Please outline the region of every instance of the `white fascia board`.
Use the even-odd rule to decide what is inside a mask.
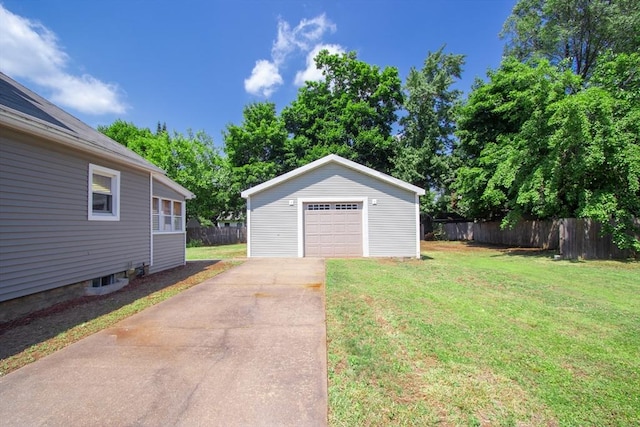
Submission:
[[[412,192],[420,196],[425,194],[425,190],[413,185],[370,168],[334,154],[331,154],[301,167],[272,179],[261,184],[241,192],[242,198],[248,198],[249,196],[274,186],[312,170],[331,162],[334,162],[393,185]]]

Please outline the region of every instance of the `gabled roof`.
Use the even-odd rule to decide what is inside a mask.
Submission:
[[[195,197],[191,192],[167,177],[164,171],[129,149],[104,135],[4,74],[0,71],[0,125],[33,135],[39,136],[49,141],[100,157],[124,164],[137,169],[148,171],[161,181],[189,199]]]
[[[337,155],[331,154],[301,167],[246,190],[241,193],[242,198],[247,198],[252,195],[270,188],[301,175],[330,163],[336,163],[387,183],[417,194],[418,195],[424,195],[426,190],[375,170]]]

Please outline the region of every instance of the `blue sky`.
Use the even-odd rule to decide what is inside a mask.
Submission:
[[[203,130],[214,138],[216,145],[222,145],[222,132],[228,123],[241,124],[243,107],[251,102],[268,100],[275,103],[279,111],[295,99],[301,80],[315,78],[309,60],[322,46],[334,51],[356,51],[359,59],[379,67],[396,66],[403,82],[411,67],[420,68],[429,51],[435,51],[445,43],[447,52],[467,55],[466,64],[459,88],[467,92],[476,77],[484,78],[487,70],[499,66],[504,42],[497,37],[516,0],[354,0],[329,1],[259,0],[120,0],[100,1],[78,0],[0,0],[0,70],[45,97],[92,126],[108,125],[118,118],[155,130],[157,122],[166,122],[169,129],[181,132]]]

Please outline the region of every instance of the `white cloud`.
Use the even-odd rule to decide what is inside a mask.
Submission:
[[[261,95],[268,97],[275,91],[278,86],[282,85],[283,81],[276,64],[266,60],[258,60],[252,71],[251,76],[244,80],[244,86],[246,91],[254,95]]]
[[[308,54],[306,60],[306,68],[296,73],[294,84],[301,87],[307,81],[318,81],[323,79],[322,71],[316,67],[315,60],[320,51],[325,50],[332,54],[341,54],[346,52],[341,46],[332,44],[317,44]]]
[[[272,57],[275,63],[279,65],[285,61],[288,55],[297,49],[304,51],[308,51],[310,47],[323,37],[326,32],[336,32],[336,26],[323,14],[309,20],[303,19],[292,31],[288,22],[281,20],[278,23],[278,36],[272,47]]]
[[[284,82],[279,69],[285,66],[291,55],[299,51],[304,52],[315,51],[318,46],[324,46],[329,49],[333,49],[337,52],[344,52],[343,48],[337,45],[322,44],[321,41],[325,34],[335,32],[337,27],[323,14],[311,19],[302,19],[293,29],[287,21],[279,19],[277,29],[277,37],[273,44],[271,52],[271,60],[262,59],[257,61],[252,71],[251,76],[244,81],[245,90],[251,94],[269,97]],[[308,55],[307,57],[307,68],[297,73],[295,78],[297,82],[300,75],[303,80],[307,76],[313,77],[308,80],[314,80],[317,75],[310,68]],[[311,58],[312,67],[314,68],[313,59],[319,50]]]
[[[41,24],[11,13],[0,4],[0,67],[5,74],[18,78],[25,78],[51,91],[51,101],[63,106],[72,108],[83,113],[99,115],[113,113],[122,115],[128,108],[121,99],[121,92],[117,85],[103,82],[89,75],[75,76],[65,70],[69,57],[58,44],[57,36]]]

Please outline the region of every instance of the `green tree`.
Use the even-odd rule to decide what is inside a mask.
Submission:
[[[355,52],[340,54],[331,54],[327,51],[321,51],[315,60],[317,68],[322,70],[323,80],[316,82],[308,82],[299,90],[297,98],[283,110],[282,114],[287,130],[291,136],[286,145],[286,162],[290,169],[310,162],[330,153],[337,154],[389,174],[392,167],[391,159],[393,155],[395,142],[391,134],[393,125],[397,119],[397,112],[403,100],[401,85],[397,69],[392,67],[386,67],[382,70],[357,59]]]
[[[230,194],[226,196],[227,203],[223,214],[241,215],[244,210],[245,202],[240,196],[241,191],[271,179],[285,171],[285,147],[288,136],[283,120],[276,113],[275,104],[265,102],[251,104],[245,107],[243,113],[243,121],[241,125],[229,124],[223,134],[225,144],[224,149],[227,157],[223,165],[229,186],[226,191]]]
[[[400,119],[401,131],[393,160],[394,166],[392,175],[428,190],[427,197],[421,198],[423,210],[434,210],[433,202],[437,194],[442,195],[451,183],[454,165],[451,155],[454,141],[455,119],[455,110],[459,105],[462,91],[451,88],[455,81],[461,77],[464,55],[445,54],[443,47],[435,52],[429,52],[422,69],[411,68],[405,84],[405,98],[404,107],[407,114]],[[449,196],[440,198],[443,203]]]
[[[545,60],[535,65],[523,64],[514,59],[505,60],[499,70],[489,73],[490,82],[477,84],[460,114],[458,135],[460,139],[457,149],[465,165],[458,170],[455,186],[460,197],[459,207],[466,215],[482,218],[503,218],[506,225],[524,216],[540,218],[563,217],[584,217],[602,222],[620,247],[640,250],[634,219],[640,215],[640,111],[639,54],[603,57],[596,67],[590,83],[581,89],[581,78],[569,71],[562,71]]]
[[[589,85],[585,90],[564,100],[557,107],[551,120],[554,131],[550,138],[550,144],[555,148],[556,171],[554,184],[577,204],[575,216],[591,218],[603,223],[605,232],[611,233],[616,244],[622,248],[631,248],[640,253],[640,229],[633,220],[640,218],[640,53],[630,55],[624,54],[606,56],[595,69]]]
[[[505,54],[515,56],[522,61],[537,57],[546,58],[554,64],[568,63],[575,73],[586,79],[590,76],[600,56],[609,51],[616,53],[636,53],[640,47],[640,3],[636,0],[519,0],[511,15],[506,21],[501,36],[507,39]]]
[[[531,199],[525,207],[517,203],[519,190],[526,186],[533,170],[548,166],[540,161],[550,152],[544,142],[549,133],[548,121],[553,113],[547,107],[566,96],[566,87],[579,86],[580,79],[568,71],[563,73],[543,59],[536,65],[523,64],[514,58],[507,58],[498,70],[489,72],[489,82],[477,82],[465,105],[460,109],[457,134],[459,138],[456,148],[456,155],[464,165],[458,169],[454,187],[457,194],[457,208],[465,216],[490,219],[503,218],[508,212],[512,215],[532,214],[544,217],[550,216],[546,199],[536,202]],[[557,213],[559,207],[549,209]]]
[[[118,120],[109,126],[99,126],[98,130],[118,142],[140,155],[166,172],[169,177],[195,194],[196,198],[187,202],[187,216],[191,218],[195,217],[201,220],[208,220],[216,216],[220,209],[214,189],[214,177],[220,173],[221,165],[220,157],[214,146],[212,138],[202,131],[195,133],[188,131],[186,135],[175,132],[171,137],[162,127],[160,133],[154,134],[147,128],[138,128],[132,123]]]

